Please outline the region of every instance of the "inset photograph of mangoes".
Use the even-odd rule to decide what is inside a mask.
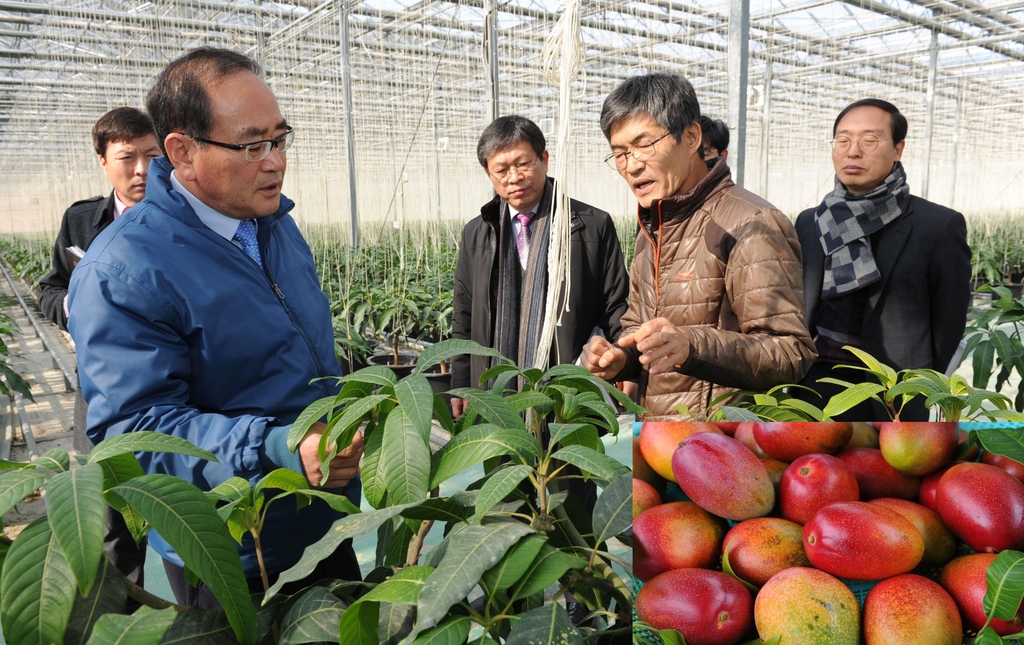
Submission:
[[[762,422],[650,422],[633,425],[633,581],[635,595],[633,641],[642,645],[1024,645],[1024,424],[932,422]]]

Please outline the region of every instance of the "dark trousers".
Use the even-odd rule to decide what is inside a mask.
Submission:
[[[110,563],[116,568],[129,580],[140,587],[144,587],[144,567],[148,540],[143,536],[138,546],[128,529],[121,514],[108,505],[106,509],[104,551]],[[73,429],[73,445],[78,454],[88,454],[94,446],[86,434],[86,425],[87,407],[80,390],[76,390],[75,399]]]
[[[352,546],[352,539],[342,541],[341,546],[332,554],[320,562],[311,574],[302,580],[290,582],[283,586],[280,593],[291,595],[321,580],[336,579],[351,581],[362,580],[358,562]],[[218,609],[222,606],[202,580],[196,585],[191,585],[186,581],[184,569],[164,559],[163,564],[170,587],[178,604],[206,609]],[[262,577],[258,576],[246,578],[250,595],[264,592]],[[280,572],[276,572],[268,576],[271,585],[275,584]]]
[[[790,393],[796,398],[810,403],[822,410],[832,397],[846,389],[842,386],[826,383],[817,383],[818,379],[829,377],[853,383],[869,382],[874,383],[878,382],[876,377],[860,370],[848,369],[833,369],[837,362],[819,358],[799,383],[820,393],[820,398],[809,392],[796,388]],[[889,415],[882,403],[870,399],[833,418],[837,421],[889,421]],[[924,406],[924,397],[918,396],[905,405],[900,414],[900,421],[929,421],[929,411]]]

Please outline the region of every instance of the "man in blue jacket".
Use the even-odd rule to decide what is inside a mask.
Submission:
[[[333,380],[310,380],[338,374],[328,300],[320,289],[312,254],[289,213],[295,204],[281,194],[287,150],[295,138],[254,60],[226,49],[200,48],[172,62],[159,76],[146,101],[166,157],[152,161],[144,200],[98,235],[71,278],[69,327],[77,347],[83,393],[88,403],[88,434],[94,442],[125,432],[152,430],[183,438],[216,454],[219,464],[167,453],[145,453],[139,458],[146,472],[173,474],[207,490],[235,475],[254,481],[281,466],[303,473],[312,485],[342,490],[357,505],[359,501],[358,462],[363,450],[361,437],[331,463],[328,479],[321,481],[317,448],[323,425],[313,427],[293,455],[285,446],[290,425],[310,402],[336,392]],[[320,501],[300,510],[286,501],[273,506],[260,539],[266,568],[272,576],[295,565],[305,547],[321,538],[339,515]],[[181,559],[159,535],[151,534],[150,543],[161,556],[178,603],[209,608],[219,605],[206,587],[187,584]],[[359,567],[349,543],[319,566],[311,578],[359,579]],[[239,550],[252,591],[263,590],[253,542],[247,537]]]

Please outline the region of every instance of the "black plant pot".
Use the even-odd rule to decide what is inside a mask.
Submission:
[[[370,365],[374,365],[385,366],[389,368],[395,373],[396,377],[400,379],[411,374],[415,366],[416,356],[412,354],[400,352],[398,356],[399,360],[398,366],[393,364],[394,357],[392,353],[371,355],[367,360]]]
[[[429,371],[423,374],[430,383],[434,394],[441,394],[444,401],[450,408],[451,395],[445,393],[451,388],[451,373],[441,373],[438,371]]]

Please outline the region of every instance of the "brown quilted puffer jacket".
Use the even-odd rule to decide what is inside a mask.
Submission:
[[[653,202],[649,210],[640,210],[641,231],[630,271],[629,309],[621,320],[624,334],[633,333],[642,323],[661,316],[686,330],[691,340],[690,356],[679,371],[650,377],[633,355],[629,366],[618,378],[629,381],[630,371],[640,382],[641,403],[649,412],[642,419],[648,421],[680,419],[673,407],[684,403],[695,418],[706,416],[710,403],[721,394],[738,389],[764,391],[778,384],[795,383],[808,371],[817,354],[804,321],[801,252],[795,229],[788,219],[771,204],[734,184],[723,162],[705,176],[689,193]]]

